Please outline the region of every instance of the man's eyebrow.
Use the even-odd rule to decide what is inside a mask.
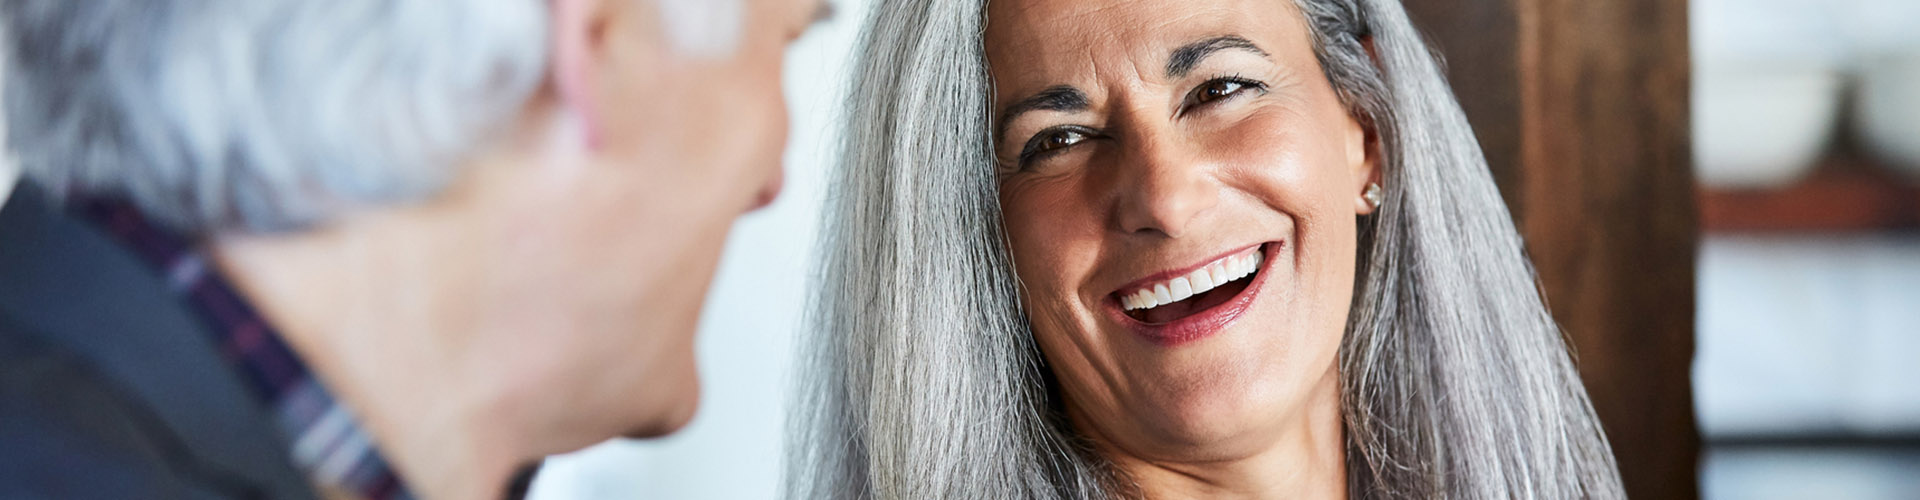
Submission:
[[[1165,69],[1166,76],[1170,78],[1180,78],[1185,76],[1205,58],[1217,52],[1232,49],[1245,50],[1264,57],[1269,57],[1268,53],[1249,40],[1236,35],[1225,35],[1206,39],[1187,44],[1172,51]]]
[[[820,1],[811,16],[808,25],[811,26],[823,24],[832,21],[838,13],[837,9],[834,3],[830,1]]]
[[[1058,85],[1041,91],[1012,103],[1002,110],[997,121],[995,138],[1003,138],[1007,127],[1016,116],[1032,111],[1062,111],[1071,112],[1084,111],[1090,107],[1090,102],[1085,93],[1074,87],[1065,85]]]

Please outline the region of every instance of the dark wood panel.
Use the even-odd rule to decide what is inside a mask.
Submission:
[[[1449,61],[1449,76],[1477,132],[1527,243],[1551,308],[1573,342],[1584,379],[1619,460],[1630,498],[1638,499],[1697,499],[1698,435],[1693,417],[1690,370],[1694,349],[1694,265],[1698,232],[1689,140],[1687,10],[1684,0],[1406,0],[1409,9]]]
[[[1512,5],[1499,1],[1408,0],[1405,6],[1440,58],[1461,105],[1469,117],[1501,191],[1512,210],[1520,212],[1525,201],[1515,190],[1519,188],[1520,118],[1517,35],[1519,27]]]

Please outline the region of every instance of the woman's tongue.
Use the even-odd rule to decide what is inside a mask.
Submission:
[[[1127,314],[1137,320],[1150,324],[1160,324],[1169,323],[1192,315],[1226,302],[1243,291],[1251,277],[1237,280],[1177,302],[1142,310],[1127,311]]]

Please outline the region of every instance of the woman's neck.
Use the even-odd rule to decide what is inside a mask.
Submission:
[[[1142,497],[1153,499],[1271,499],[1342,500],[1347,498],[1347,472],[1338,375],[1333,373],[1316,385],[1301,415],[1287,428],[1278,433],[1270,445],[1227,459],[1190,461],[1144,458],[1104,443],[1096,446],[1124,475]],[[1196,456],[1214,455],[1197,449]]]

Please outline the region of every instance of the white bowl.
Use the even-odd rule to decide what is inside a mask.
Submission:
[[[1855,127],[1863,143],[1870,151],[1893,167],[1916,179],[1920,179],[1920,45],[1909,52],[1873,58],[1860,66],[1860,80],[1855,103]]]
[[[1755,63],[1750,65],[1718,65],[1698,68],[1694,75],[1692,105],[1695,162],[1699,179],[1708,187],[1719,189],[1761,189],[1788,186],[1809,172],[1830,142],[1841,100],[1843,81],[1838,71],[1817,66]]]

